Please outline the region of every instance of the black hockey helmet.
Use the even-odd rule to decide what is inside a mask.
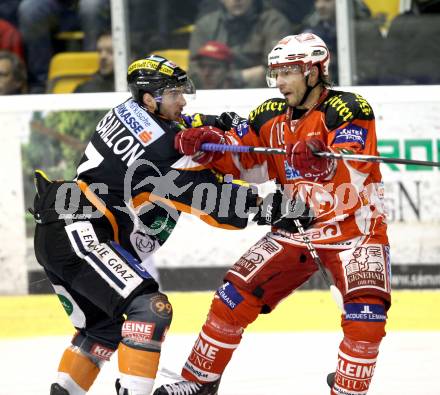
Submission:
[[[154,97],[157,102],[161,102],[163,92],[167,89],[179,89],[186,94],[195,94],[195,89],[194,84],[185,71],[172,62],[161,56],[155,55],[151,55],[146,58],[134,61],[128,68],[127,75],[127,80],[128,86],[134,100],[141,104],[144,93],[149,93]]]

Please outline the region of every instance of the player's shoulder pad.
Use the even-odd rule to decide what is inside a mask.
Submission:
[[[286,100],[281,98],[273,98],[267,100],[250,112],[249,117],[249,123],[253,130],[259,135],[261,127],[269,120],[274,117],[279,115],[285,112],[287,108]]]
[[[319,110],[325,113],[326,126],[331,130],[336,128],[346,122],[350,122],[355,119],[364,120],[374,120],[374,114],[370,105],[361,95],[349,92],[330,90],[328,96],[320,106]]]

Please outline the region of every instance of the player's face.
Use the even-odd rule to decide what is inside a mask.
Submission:
[[[179,121],[182,111],[186,104],[186,101],[184,97],[184,92],[182,88],[174,88],[172,89],[165,89],[162,95],[162,99],[160,107],[160,113],[167,119],[175,121]]]
[[[298,65],[294,65],[299,67],[289,67],[283,68],[277,71],[276,78],[276,86],[285,97],[289,106],[297,106],[302,100],[306,92],[307,88],[302,68]]]

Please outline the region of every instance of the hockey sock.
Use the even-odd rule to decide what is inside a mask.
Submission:
[[[378,353],[379,343],[356,342],[345,337],[340,346],[338,356],[338,363],[335,378],[334,386],[331,392],[332,395],[363,395],[367,394],[374,372]]]
[[[69,392],[70,395],[83,395],[87,393],[100,371],[99,367],[93,362],[76,347],[71,346],[65,350],[61,359],[58,370],[57,383]]]
[[[373,377],[380,344],[382,339],[385,335],[386,309],[384,302],[378,297],[358,297],[345,304],[346,313],[343,317],[343,321],[342,325],[344,332],[344,338],[340,345],[338,356],[338,361],[333,388],[331,392],[332,395],[363,395],[367,394]]]
[[[118,364],[121,375],[120,381],[121,387],[134,391],[140,395],[149,395],[152,391],[159,364],[160,352],[147,351],[130,347],[120,342],[118,349]]]
[[[211,382],[219,379],[232,356],[233,352],[239,345],[243,328],[231,326],[217,318],[214,314],[210,313],[206,322],[203,326],[198,338],[194,345],[191,353],[182,370],[182,376],[188,380],[202,382]]]
[[[218,290],[212,303],[211,308],[206,321],[193,347],[192,351],[183,368],[182,375],[185,379],[204,383],[215,381],[219,379],[230,360],[234,351],[238,346],[241,340],[244,329],[247,325],[255,320],[261,309],[261,304],[254,296],[243,291],[237,292],[237,290],[231,283],[225,283],[225,285]]]

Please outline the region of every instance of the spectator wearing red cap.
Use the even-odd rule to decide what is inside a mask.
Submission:
[[[18,30],[10,23],[4,19],[0,19],[0,50],[4,50],[12,52],[18,56],[23,60],[24,56],[22,40],[21,36]]]
[[[233,55],[231,50],[226,44],[216,41],[208,41],[199,49],[194,57],[197,67],[196,71],[193,76],[199,89],[217,89],[240,88],[240,84],[234,84],[231,77],[231,66],[233,59]]]

